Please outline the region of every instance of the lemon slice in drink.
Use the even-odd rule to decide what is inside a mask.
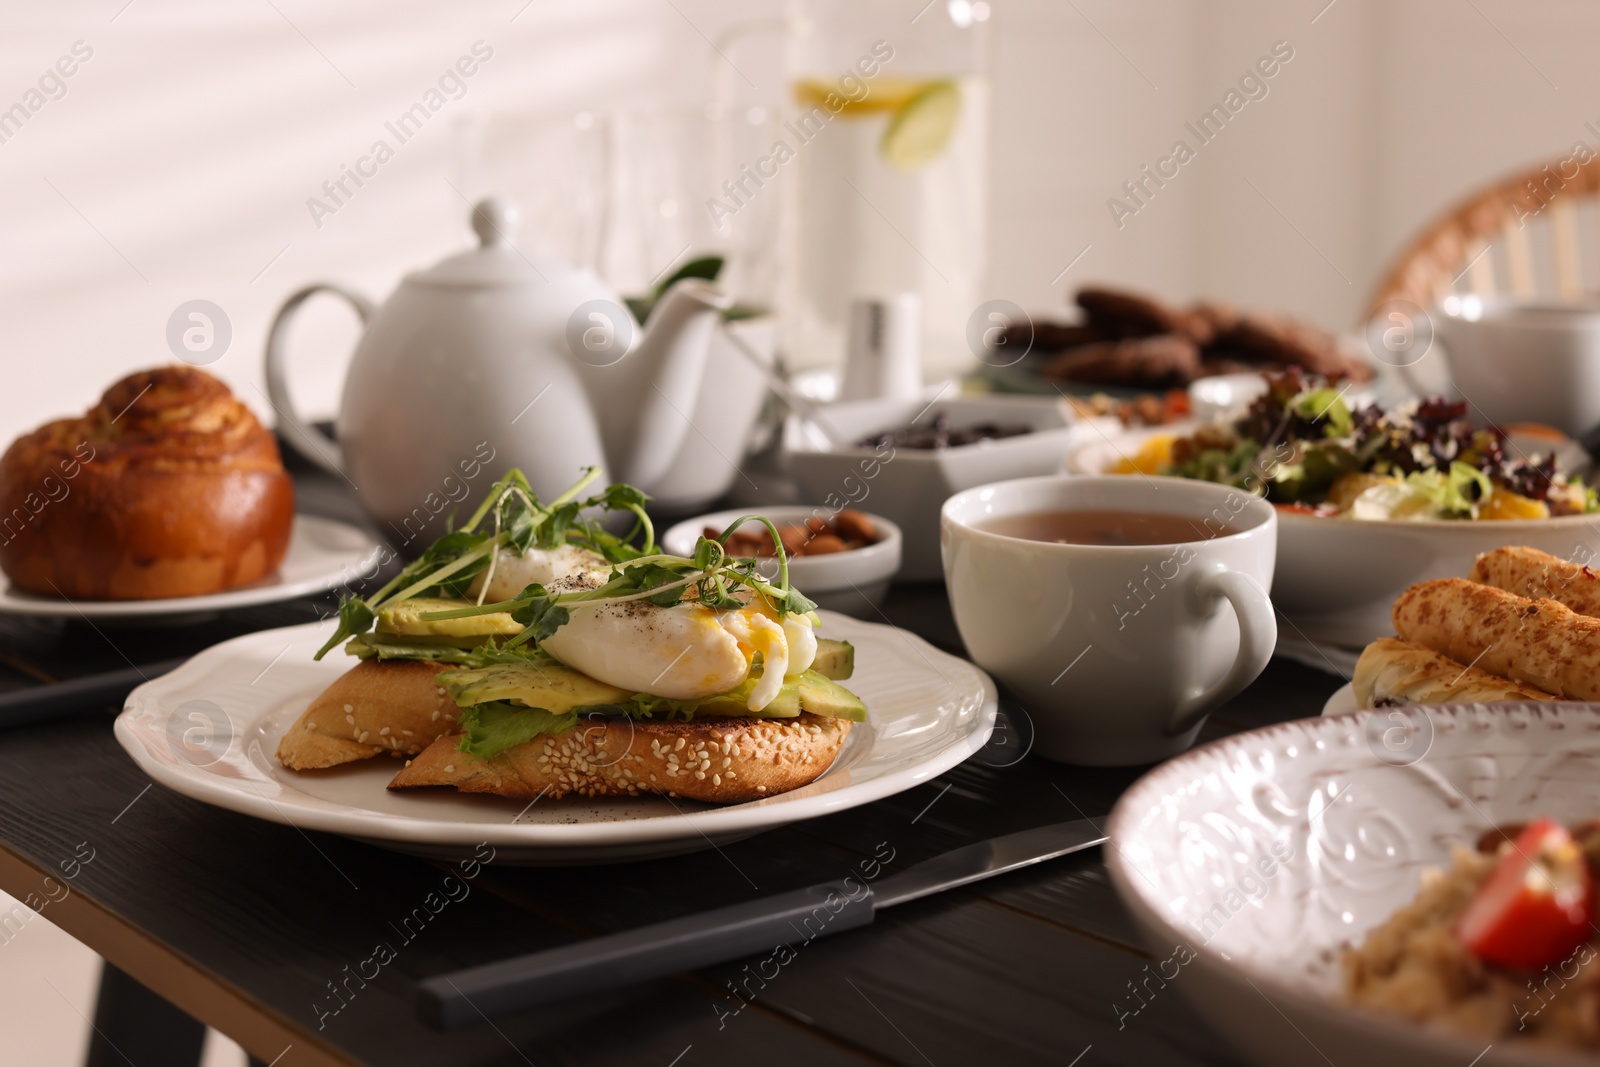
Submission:
[[[908,172],[918,169],[936,157],[944,150],[954,133],[960,116],[961,100],[958,85],[952,81],[936,81],[929,84],[903,104],[891,117],[880,141],[880,153],[889,164],[899,170]]]

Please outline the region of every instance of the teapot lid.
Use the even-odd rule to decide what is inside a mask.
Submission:
[[[477,202],[471,213],[471,224],[480,242],[478,247],[447,258],[428,269],[408,275],[407,280],[424,284],[465,287],[517,285],[535,281],[546,281],[572,273],[571,267],[548,256],[519,249],[515,244],[521,212],[513,200],[499,196],[491,196]]]

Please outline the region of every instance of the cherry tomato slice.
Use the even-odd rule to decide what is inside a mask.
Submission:
[[[1528,824],[1462,913],[1455,931],[1467,949],[1485,962],[1515,969],[1534,971],[1563,960],[1590,935],[1594,898],[1594,882],[1581,850],[1566,829],[1548,817]]]

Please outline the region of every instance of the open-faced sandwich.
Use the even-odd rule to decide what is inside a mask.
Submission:
[[[1469,578],[1436,579],[1411,585],[1394,603],[1393,620],[1398,638],[1382,638],[1366,647],[1356,666],[1351,684],[1361,708],[1423,704],[1531,700],[1600,700],[1600,572],[1528,547],[1504,547],[1479,555]]]
[[[865,721],[865,707],[839,680],[852,674],[854,650],[848,643],[818,638],[816,606],[790,585],[782,543],[769,521],[779,573],[767,581],[752,558],[732,558],[725,543],[747,516],[716,537],[701,537],[691,558],[658,551],[642,493],[623,484],[583,499],[598,472],[591,468],[578,483],[549,503],[540,503],[519,471],[508,472],[464,526],[444,536],[372,597],[342,603],[338,629],[317,655],[341,645],[361,661],[316,698],[280,741],[277,758],[292,770],[314,770],[385,754],[408,759],[389,789],[443,786],[522,799],[657,793],[719,803],[750,800],[799,787],[819,777],[835,759],[853,722]],[[597,510],[633,521],[626,537],[609,532]]]
[[[1352,408],[1345,398],[1348,387],[1291,371],[1266,377],[1269,388],[1232,424],[1203,425],[1189,436],[1160,435],[1149,438],[1137,453],[1121,459],[1112,473],[1160,474],[1228,484],[1262,496],[1285,509],[1310,515],[1365,520],[1530,520],[1600,511],[1600,498],[1578,478],[1560,470],[1554,451],[1528,455],[1511,446],[1501,428],[1476,426],[1467,418],[1468,404],[1433,397],[1385,411],[1375,404]]]

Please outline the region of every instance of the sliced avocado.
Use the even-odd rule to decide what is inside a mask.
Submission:
[[[473,661],[472,651],[490,638],[408,637],[397,635],[371,633],[354,636],[345,646],[346,653],[364,659],[377,657],[380,661],[398,659],[436,661],[467,664]]]
[[[750,711],[747,706],[750,695],[760,677],[760,673],[753,670],[741,685],[732,690],[700,700],[694,710],[695,716],[723,716],[736,717],[747,716],[772,719],[799,717],[801,706],[797,682],[787,679],[777,695],[764,707],[757,711]]]
[[[841,680],[850,678],[853,673],[855,651],[852,645],[846,641],[818,637],[816,655],[810,669],[828,679]]]
[[[615,705],[629,699],[632,694],[627,690],[605,684],[556,662],[495,664],[479,669],[442,670],[436,677],[460,706],[506,701],[513,701],[560,716],[575,708],[597,705]]]
[[[865,705],[855,694],[813,669],[805,672],[798,679],[797,686],[802,710],[811,714],[860,722],[865,722],[867,717]]]
[[[687,718],[747,717],[764,718],[795,718],[801,713],[796,679],[787,679],[777,695],[764,708],[752,712],[747,706],[749,698],[761,676],[759,667],[750,673],[740,685],[726,692],[697,700],[680,700],[656,697],[641,693],[633,697],[633,710],[655,714],[675,714]]]
[[[370,639],[374,645],[408,648],[451,648],[468,650],[478,648],[487,642],[498,644],[498,635],[479,634],[458,636],[441,634],[407,634],[377,631],[361,636]]]
[[[386,607],[379,612],[375,627],[378,632],[414,636],[485,637],[495,635],[515,635],[525,628],[513,619],[509,613],[499,612],[448,620],[424,620],[422,614],[471,607],[473,601],[456,598],[416,597]]]

